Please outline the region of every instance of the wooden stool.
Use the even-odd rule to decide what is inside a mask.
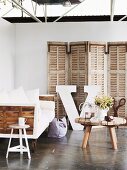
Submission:
[[[26,132],[26,128],[28,128],[31,126],[27,125],[22,126],[17,124],[14,124],[9,126],[11,129],[11,133],[10,137],[7,151],[6,158],[8,158],[9,151],[10,152],[20,152],[20,154],[23,154],[23,152],[27,152],[28,153],[28,157],[29,159],[31,158],[30,153],[28,142]],[[19,131],[19,143],[21,144],[13,147],[9,147],[11,146],[11,141],[13,137],[14,139],[13,134],[14,129],[18,129]],[[26,145],[26,146],[27,147],[23,146],[23,134],[24,132],[24,137]]]

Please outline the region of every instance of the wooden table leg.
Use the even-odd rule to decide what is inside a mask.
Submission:
[[[91,131],[92,126],[86,126],[86,127],[83,139],[82,144],[82,148],[86,148],[87,144]]]
[[[113,148],[114,149],[116,150],[117,148],[117,138],[115,130],[115,127],[113,126],[108,127],[109,129],[111,140]]]

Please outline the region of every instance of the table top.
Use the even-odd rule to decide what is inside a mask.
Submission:
[[[91,123],[90,119],[86,118],[76,118],[75,121],[77,123],[79,123],[86,126],[101,126],[99,125],[106,126],[117,126],[122,125],[126,123],[126,119],[125,118],[115,117],[114,118],[112,121],[104,121],[106,120],[100,121],[92,121]]]
[[[30,126],[26,124],[25,125],[13,124],[8,126],[11,128],[18,129],[20,129],[29,128]]]

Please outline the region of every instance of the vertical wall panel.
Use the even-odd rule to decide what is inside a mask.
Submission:
[[[59,96],[56,92],[56,85],[64,85],[68,84],[68,66],[67,47],[67,43],[49,42],[48,45],[48,93],[53,94],[55,95],[56,109],[56,114],[60,115],[59,116],[59,117],[63,117],[64,109],[61,100]]]
[[[78,110],[78,108],[80,103],[84,102],[85,98],[84,91],[84,85],[87,85],[88,83],[88,57],[87,42],[72,42],[74,43],[70,43],[70,55],[69,59],[70,63],[69,72],[70,73],[69,78],[69,84],[73,85],[77,85],[77,90],[76,94],[73,94],[73,97]]]
[[[126,53],[127,47],[126,43],[112,43],[88,42],[80,42],[62,43],[50,42],[48,45],[48,62],[49,60],[48,67],[49,67],[48,72],[48,93],[56,95],[56,112],[62,117],[65,112],[60,98],[56,93],[56,85],[77,85],[77,92],[73,94],[74,99],[78,109],[79,104],[85,100],[84,85],[101,85],[101,94],[107,94],[112,96],[118,101],[123,97],[127,99],[127,55]],[[127,112],[127,102],[126,105],[119,109],[119,115],[124,117]],[[68,45],[70,50],[67,52]],[[108,54],[105,53],[108,52]]]
[[[126,98],[127,100],[127,87],[126,83],[127,73],[126,62],[127,64],[126,49],[126,43],[108,43],[108,54],[109,52],[108,59],[108,93],[118,101],[122,98]],[[118,112],[119,116],[125,116],[126,110],[127,112],[126,106],[127,108],[127,103],[126,105],[121,107]],[[117,103],[118,105],[118,102]]]
[[[88,58],[89,62],[88,62],[89,64],[88,71],[89,69],[88,74],[88,84],[91,85],[100,85],[101,87],[101,94],[107,94],[107,68],[106,70],[107,64],[107,59],[105,53],[106,48],[106,44],[105,43],[101,44],[103,43],[95,43],[89,42],[89,54],[88,52],[89,57]]]

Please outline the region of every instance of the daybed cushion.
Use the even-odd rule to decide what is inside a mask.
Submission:
[[[40,100],[39,103],[40,101],[40,111],[42,115],[42,116],[46,117],[46,120],[47,118],[49,122],[51,122],[55,116],[55,102],[53,101],[44,101]]]
[[[26,94],[30,102],[36,104],[34,103],[39,103],[39,89],[34,89],[32,90],[28,90],[27,89]]]
[[[46,119],[49,124],[54,118],[55,116],[55,111],[52,110],[40,109],[41,117],[43,117],[42,121],[43,120],[45,120]]]
[[[29,104],[30,103],[24,91],[23,87],[19,87],[19,88],[13,90],[8,93],[9,97],[9,101],[10,99],[9,103],[13,103],[20,104],[20,103],[25,104]]]
[[[8,92],[5,90],[1,90],[0,93],[0,103],[3,104],[29,104],[30,103],[24,91],[23,87],[19,87],[19,88],[12,90]]]
[[[9,101],[9,96],[7,92],[8,91],[5,91],[4,89],[0,91],[0,103],[9,103],[10,99]]]
[[[40,99],[39,103],[40,101],[40,108],[46,110],[53,110],[54,112],[55,106],[55,102],[53,101],[41,101]]]

